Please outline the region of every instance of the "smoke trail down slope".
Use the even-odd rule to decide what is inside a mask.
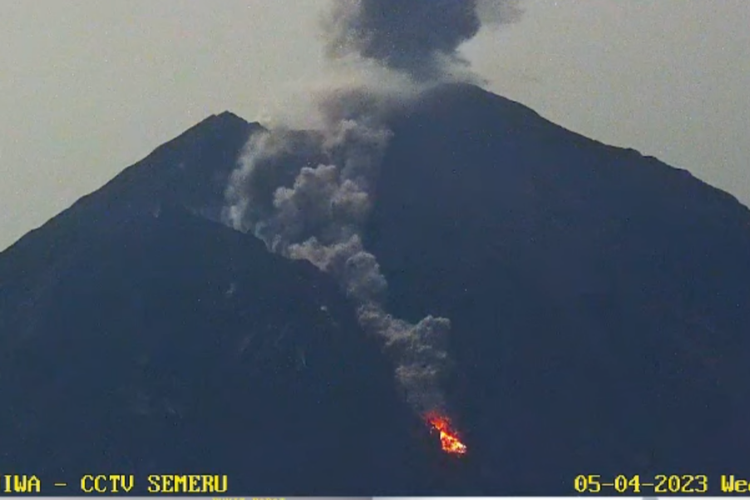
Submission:
[[[372,206],[371,190],[375,183],[382,156],[391,133],[370,115],[365,114],[343,119],[335,115],[338,108],[324,104],[322,110],[329,125],[323,131],[296,133],[285,130],[259,132],[251,138],[228,189],[229,221],[235,228],[252,232],[263,240],[270,250],[292,259],[306,260],[335,277],[355,305],[360,323],[367,332],[381,336],[397,365],[396,374],[408,401],[418,413],[444,409],[445,402],[439,387],[439,379],[446,365],[445,340],[450,327],[449,320],[429,316],[415,325],[389,316],[383,308],[388,286],[375,257],[364,249],[361,238],[362,227]]]
[[[408,78],[386,84],[381,77],[369,83],[333,88],[319,96],[316,108],[321,124],[316,130],[302,132],[283,127],[253,134],[228,185],[226,222],[241,231],[251,231],[266,243],[269,250],[291,259],[306,260],[335,277],[354,304],[363,330],[381,337],[396,366],[396,376],[411,407],[422,416],[448,413],[440,385],[449,363],[445,347],[451,324],[447,318],[428,316],[415,324],[390,316],[385,309],[388,284],[375,257],[362,246],[362,230],[372,208],[374,188],[384,154],[392,134],[383,117],[431,86],[450,77],[452,67],[461,62],[456,49],[480,30],[482,17],[495,25],[515,20],[514,1],[503,0],[487,3],[477,0],[343,0],[336,2],[326,24],[328,54],[333,59],[353,56],[374,62],[382,69]]]

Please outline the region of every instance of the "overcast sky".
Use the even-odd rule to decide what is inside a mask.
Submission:
[[[265,116],[269,102],[276,102],[305,79],[318,78],[324,69],[317,23],[329,0],[0,0],[0,250],[153,150],[210,114],[230,110],[250,120]],[[547,118],[577,132],[613,145],[632,147],[690,172],[750,203],[750,0],[521,0],[526,12],[520,22],[494,32],[485,31],[463,48],[477,72],[489,80],[489,89],[530,106]]]

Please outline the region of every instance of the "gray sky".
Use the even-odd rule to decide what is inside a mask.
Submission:
[[[249,120],[266,116],[269,102],[277,102],[307,79],[318,78],[325,69],[318,34],[318,20],[329,0],[33,0],[0,0],[0,250],[156,148],[210,114],[229,109]],[[690,172],[750,203],[750,0],[521,0],[526,12],[521,22],[496,32],[485,31],[463,48],[476,70],[490,81],[489,89],[525,104],[563,126],[606,143],[637,149]]]

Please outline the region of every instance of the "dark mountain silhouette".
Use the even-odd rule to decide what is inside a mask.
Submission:
[[[210,118],[167,144],[8,249],[0,257],[0,391],[5,402],[0,410],[1,471],[39,475],[48,482],[67,481],[76,489],[83,474],[133,474],[142,493],[149,473],[229,474],[231,491],[345,494],[354,491],[415,491],[433,484],[424,449],[414,448],[415,433],[423,432],[393,391],[392,370],[380,355],[378,344],[360,332],[352,311],[335,284],[310,265],[271,255],[260,241],[194,214],[212,213],[223,201],[223,190],[238,153],[254,126],[229,113]],[[414,470],[422,483],[412,481]]]
[[[748,433],[742,429],[749,414],[747,348],[750,310],[750,212],[730,195],[706,185],[691,175],[633,151],[606,146],[553,125],[525,107],[466,85],[438,88],[392,122],[395,137],[386,159],[366,245],[377,255],[390,284],[390,310],[413,320],[428,312],[451,318],[454,326],[451,350],[459,368],[452,398],[474,448],[473,456],[491,474],[502,470],[503,485],[515,491],[566,491],[575,474],[645,472],[718,474],[747,469]]]
[[[598,143],[550,123],[526,107],[468,85],[444,85],[389,117],[394,136],[386,156],[365,240],[390,280],[389,311],[414,322],[431,313],[452,319],[450,351],[455,363],[448,390],[451,407],[471,452],[461,459],[444,456],[424,427],[402,401],[378,342],[362,334],[350,305],[333,281],[310,265],[269,254],[261,242],[217,223],[226,180],[248,135],[259,126],[228,113],[213,116],[168,143],[0,254],[0,469],[74,483],[81,473],[135,473],[142,488],[148,473],[228,473],[233,492],[261,494],[569,494],[578,474],[703,474],[742,473],[750,468],[745,423],[750,415],[745,356],[750,318],[750,212],[731,196],[653,158]]]

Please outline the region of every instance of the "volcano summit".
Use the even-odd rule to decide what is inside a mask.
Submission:
[[[578,474],[739,474],[750,469],[747,348],[750,323],[750,211],[731,196],[653,158],[599,143],[552,124],[530,109],[469,84],[443,84],[392,108],[382,118],[390,133],[370,192],[368,216],[356,222],[362,248],[375,257],[388,288],[378,303],[392,320],[415,326],[426,317],[450,318],[450,334],[440,338],[445,364],[439,380],[446,408],[469,451],[458,458],[441,452],[440,441],[410,404],[408,389],[392,372],[402,362],[362,320],[360,306],[339,276],[307,261],[269,252],[268,242],[224,225],[227,188],[249,138],[264,130],[228,112],[210,117],[149,155],[0,254],[0,470],[71,482],[93,471],[141,476],[162,473],[228,474],[230,491],[289,495],[374,494],[559,495],[571,493]],[[293,189],[298,169],[326,163],[312,147],[309,154],[287,157],[297,170],[281,180],[284,188]],[[411,344],[396,347],[406,357],[424,352]]]

